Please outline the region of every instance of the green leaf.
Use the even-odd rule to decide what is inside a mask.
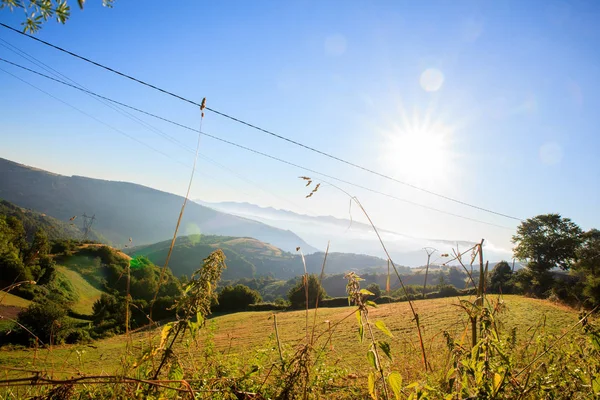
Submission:
[[[359,293],[361,294],[368,295],[373,295],[375,294],[371,292],[366,289],[361,289]]]
[[[359,325],[358,327],[358,331],[359,337],[360,342],[362,342],[364,338],[364,327],[362,321],[362,315],[360,310],[357,310],[355,314]]]
[[[388,375],[388,379],[389,385],[392,390],[394,394],[396,399],[398,400],[401,398],[402,376],[397,372],[393,372]]]
[[[369,392],[372,398],[372,399],[376,400],[377,398],[377,396],[375,390],[375,376],[373,371],[369,373],[368,378],[368,386]]]
[[[370,349],[367,354],[367,358],[370,364],[374,369],[378,370],[378,368],[376,356],[374,351],[372,350],[374,349]]]
[[[378,341],[378,345],[379,347],[385,354],[391,361],[392,359],[390,344],[388,342],[380,341]]]
[[[375,326],[381,331],[385,334],[390,337],[393,337],[393,334],[389,330],[385,324],[382,320],[378,320],[375,322]]]
[[[366,300],[366,305],[369,306],[376,308],[379,306],[374,302],[370,300],[368,300],[367,302]]]
[[[592,381],[592,388],[595,395],[596,395],[600,394],[600,377],[598,377]]]
[[[171,367],[168,374],[168,379],[173,380],[182,380],[184,375],[183,369],[179,363],[180,362],[174,361],[171,365]]]

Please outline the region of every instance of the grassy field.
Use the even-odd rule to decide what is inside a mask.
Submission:
[[[96,300],[100,299],[102,292],[93,286],[87,281],[77,272],[63,266],[57,266],[57,271],[68,279],[79,299],[71,306],[72,310],[80,314],[85,314],[92,315],[92,306]]]
[[[14,327],[14,323],[8,319],[16,319],[19,312],[24,308],[28,307],[31,301],[22,298],[6,292],[0,290],[0,331],[6,331]]]
[[[5,306],[13,306],[17,307],[24,308],[28,307],[31,301],[22,298],[9,293],[3,292],[5,291],[0,291],[0,305]]]
[[[203,350],[208,344],[212,349],[214,356],[224,360],[231,360],[233,367],[242,370],[253,363],[272,363],[277,361],[278,355],[274,332],[273,312],[243,312],[213,317],[207,323],[207,327],[202,330],[198,341],[189,346],[180,345],[175,351],[182,354],[187,367],[191,368],[205,362]],[[21,368],[45,370],[56,376],[71,376],[75,374],[112,374],[121,372],[123,363],[126,357],[126,340],[122,335],[85,345],[56,346],[52,349],[0,350],[0,364],[5,368]],[[365,355],[368,345],[359,343],[357,335],[357,322],[351,307],[320,309],[316,319],[316,334],[318,347],[323,346],[327,353],[324,362],[360,382],[365,378]],[[577,311],[545,301],[515,296],[503,296],[507,307],[502,319],[507,335],[514,326],[519,344],[524,346],[524,359],[527,359],[527,342],[544,333],[561,334],[578,321]],[[421,319],[428,356],[434,370],[441,369],[447,362],[447,353],[443,332],[447,331],[457,340],[469,343],[467,320],[457,306],[458,300],[454,298],[415,301],[415,306]],[[382,319],[394,335],[391,344],[394,359],[392,367],[403,375],[404,379],[419,379],[423,369],[418,345],[417,332],[407,303],[393,303],[370,309],[371,322]],[[277,323],[285,354],[291,354],[296,346],[305,336],[305,312],[301,311],[277,312]],[[160,330],[132,334],[132,357],[136,358],[151,341],[156,341]],[[337,328],[332,332],[330,344],[325,341],[331,332],[327,327],[337,324]],[[309,331],[312,331],[313,309],[309,313]],[[383,334],[377,333],[378,338],[383,338]]]

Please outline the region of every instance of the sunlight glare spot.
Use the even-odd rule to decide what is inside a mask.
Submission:
[[[384,165],[396,175],[416,184],[432,187],[445,184],[447,180],[451,179],[455,170],[452,138],[454,130],[438,121],[431,121],[427,118],[421,119],[416,115],[411,119],[404,117],[402,124],[395,126],[392,132],[388,132],[386,139],[383,144],[382,159]]]
[[[420,79],[420,85],[425,91],[432,92],[438,91],[442,86],[444,82],[444,77],[443,73],[439,70],[435,68],[429,68],[422,72]]]

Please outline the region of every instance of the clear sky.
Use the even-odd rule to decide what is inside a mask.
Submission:
[[[283,135],[418,186],[477,205],[522,218],[557,211],[585,228],[600,227],[600,113],[600,3],[593,1],[385,1],[137,2],[117,0],[113,9],[102,8],[99,0],[89,0],[83,12],[72,1],[72,16],[65,26],[50,21],[36,36],[199,102],[205,96],[209,106]],[[185,193],[193,155],[147,128],[83,94],[1,63],[2,68],[87,113],[96,120],[0,71],[0,157],[59,173],[134,182],[179,194]],[[419,237],[476,240],[484,238],[500,249],[510,249],[516,221],[468,208],[362,172],[206,112],[203,131],[417,203],[507,227],[501,228],[453,217],[344,185],[338,185],[359,198],[378,226]],[[297,176],[311,174],[203,137],[200,152],[226,168],[201,158],[191,197],[211,201],[243,201],[310,214],[348,217],[348,198],[327,184],[311,199]],[[93,91],[195,127],[201,123],[198,109],[0,28],[0,38],[32,55]],[[140,115],[144,121],[194,148],[195,134]],[[23,14],[0,10],[0,20],[17,28]],[[0,57],[40,69],[0,45]],[[161,153],[142,145],[123,134],[133,136]]]

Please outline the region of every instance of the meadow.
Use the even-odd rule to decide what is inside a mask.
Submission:
[[[360,342],[357,334],[356,307],[318,309],[307,311],[263,312],[246,312],[211,316],[195,338],[188,337],[174,346],[173,352],[189,381],[203,379],[224,379],[245,378],[245,385],[253,388],[279,384],[273,371],[283,360],[293,358],[296,351],[314,332],[314,347],[323,351],[315,351],[313,359],[315,375],[321,394],[315,398],[362,398],[369,395],[366,390],[369,371],[365,356],[368,350],[368,342]],[[451,367],[451,355],[444,332],[466,348],[470,342],[470,329],[468,317],[459,306],[460,300],[470,300],[465,297],[421,300],[415,301],[414,306],[420,318],[426,350],[432,373],[425,373],[416,329],[408,303],[391,303],[368,309],[371,322],[382,320],[394,337],[388,338],[391,349],[392,361],[386,364],[386,369],[399,372],[405,382],[420,381],[435,381]],[[87,344],[63,345],[34,349],[3,348],[0,352],[0,366],[6,380],[38,374],[53,379],[64,379],[91,375],[120,376],[141,376],[142,355],[146,353],[161,340],[162,327],[132,333],[129,337],[121,335]],[[507,337],[513,335],[516,340],[515,352],[519,357],[519,366],[524,366],[538,354],[541,340],[565,335],[562,339],[564,344],[580,340],[583,336],[580,330],[570,329],[580,321],[577,311],[548,301],[513,295],[490,296],[489,301],[500,301],[504,309],[498,319],[498,324]],[[37,389],[31,386],[0,388],[1,398],[16,398],[33,394]],[[376,332],[377,339],[387,338],[382,332]]]

